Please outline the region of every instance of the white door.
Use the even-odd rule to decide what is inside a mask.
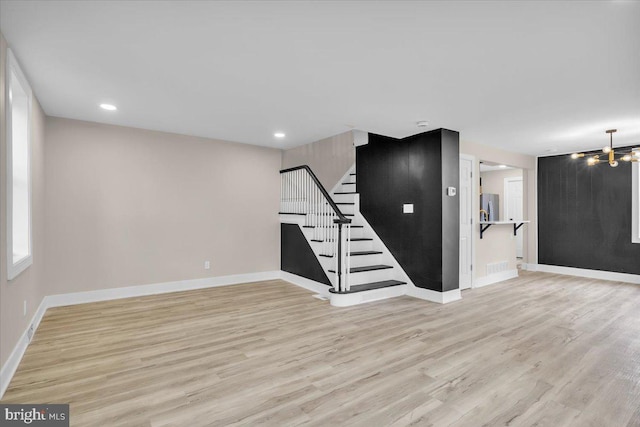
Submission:
[[[472,220],[473,216],[472,212],[473,206],[472,202],[473,186],[473,169],[474,159],[466,156],[460,156],[460,175],[459,192],[460,214],[460,227],[459,286],[461,290],[470,288],[472,283]]]
[[[507,220],[523,220],[523,181],[521,177],[517,177],[515,178],[505,178],[505,214],[504,218]],[[522,226],[517,232],[516,241],[516,255],[519,259],[523,257],[523,236],[524,230]]]

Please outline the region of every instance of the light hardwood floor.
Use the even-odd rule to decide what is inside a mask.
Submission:
[[[397,426],[640,426],[640,286],[524,271],[519,279],[463,293],[463,300],[443,306],[407,297],[347,308],[337,308],[282,280],[57,308],[48,310],[2,402],[70,403],[72,426],[318,425]]]

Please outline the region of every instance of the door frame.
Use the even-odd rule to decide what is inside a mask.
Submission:
[[[479,185],[476,185],[477,180],[479,180],[479,171],[478,162],[475,156],[467,154],[459,153],[459,159],[470,160],[472,165],[471,190],[470,192],[471,202],[468,207],[471,209],[470,215],[471,221],[471,233],[470,237],[471,253],[471,280],[470,289],[475,289],[475,269],[474,269],[476,261],[475,250],[475,244],[476,234],[474,228],[477,224],[476,217],[473,212],[478,210],[477,206],[479,202]]]
[[[504,178],[504,198],[503,204],[504,220],[510,220],[507,216],[509,203],[509,183],[514,182],[521,182],[522,190],[522,208],[523,218],[517,218],[514,220],[520,220],[524,219],[524,205],[525,199],[524,178],[525,169],[520,169],[522,172],[522,176],[518,177],[510,177]],[[524,230],[521,228],[519,231],[521,232],[522,244],[522,256],[518,259],[524,260],[525,246],[525,237]]]

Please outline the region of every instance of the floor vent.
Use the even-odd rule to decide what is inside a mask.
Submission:
[[[486,265],[486,274],[489,275],[509,270],[508,269],[508,261],[501,261],[503,262],[491,263]]]

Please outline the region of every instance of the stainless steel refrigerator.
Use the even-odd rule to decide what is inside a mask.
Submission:
[[[499,194],[490,194],[484,193],[480,195],[480,210],[481,208],[480,217],[480,221],[498,221],[500,216],[499,215]]]

